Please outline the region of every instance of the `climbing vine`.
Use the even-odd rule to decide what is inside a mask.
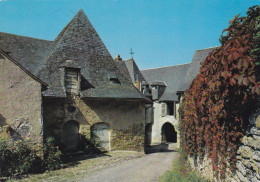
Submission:
[[[250,109],[250,105],[256,96],[260,94],[259,81],[256,74],[259,69],[260,43],[260,6],[252,6],[247,12],[247,16],[243,17],[236,16],[230,22],[230,26],[222,32],[220,40],[221,46],[212,51],[204,61],[200,70],[200,72],[191,84],[189,88],[184,95],[184,100],[181,111],[181,124],[183,148],[190,156],[195,156],[202,157],[206,152],[208,156],[212,161],[212,165],[215,176],[224,179],[227,166],[229,163],[231,171],[235,171],[236,156],[236,152],[239,146],[241,139],[245,133],[246,126],[248,126],[248,118]]]

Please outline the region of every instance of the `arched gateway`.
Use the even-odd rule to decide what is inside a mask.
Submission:
[[[162,142],[163,143],[169,142],[176,143],[177,143],[177,133],[174,127],[171,123],[167,122],[165,123],[164,123],[161,130]]]

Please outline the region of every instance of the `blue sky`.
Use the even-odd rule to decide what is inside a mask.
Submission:
[[[50,40],[54,40],[59,33],[68,23],[72,19],[79,9],[83,9],[86,14],[92,23],[113,57],[119,53],[123,59],[130,58],[130,48],[133,48],[134,54],[134,58],[141,70],[145,69],[187,63],[191,61],[194,51],[198,49],[202,49],[219,45],[219,37],[223,29],[227,27],[229,20],[239,13],[244,15],[248,8],[251,6],[260,4],[260,0],[0,0],[0,32],[4,32],[43,39]]]

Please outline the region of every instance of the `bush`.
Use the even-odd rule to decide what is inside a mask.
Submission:
[[[27,139],[22,138],[22,140],[16,141],[12,140],[9,133],[2,132],[4,133],[0,133],[0,176],[14,176],[31,173],[38,172],[42,172],[45,170],[52,170],[57,169],[61,167],[61,153],[59,149],[55,144],[54,138],[51,137],[47,138],[43,145],[39,148],[36,148],[34,143]]]
[[[47,138],[44,144],[43,153],[44,151],[44,159],[43,163],[46,169],[49,170],[53,170],[57,169],[61,167],[61,151],[60,151],[58,146],[55,146],[55,139],[52,137],[48,137],[50,138]]]
[[[1,174],[3,176],[19,175],[27,173],[34,171],[34,166],[35,164],[39,164],[40,158],[36,155],[36,151],[31,150],[30,144],[25,140],[16,141],[16,142],[11,140],[9,135],[9,133],[7,138],[6,134],[1,133],[0,140],[0,154]]]

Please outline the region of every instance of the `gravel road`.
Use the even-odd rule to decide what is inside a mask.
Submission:
[[[150,150],[154,152],[146,155],[140,158],[135,159],[127,161],[125,161],[114,166],[111,166],[100,170],[84,178],[83,182],[157,182],[159,177],[172,168],[172,163],[174,159],[179,155],[175,150],[177,144],[168,144],[168,149],[160,150],[156,149]]]

